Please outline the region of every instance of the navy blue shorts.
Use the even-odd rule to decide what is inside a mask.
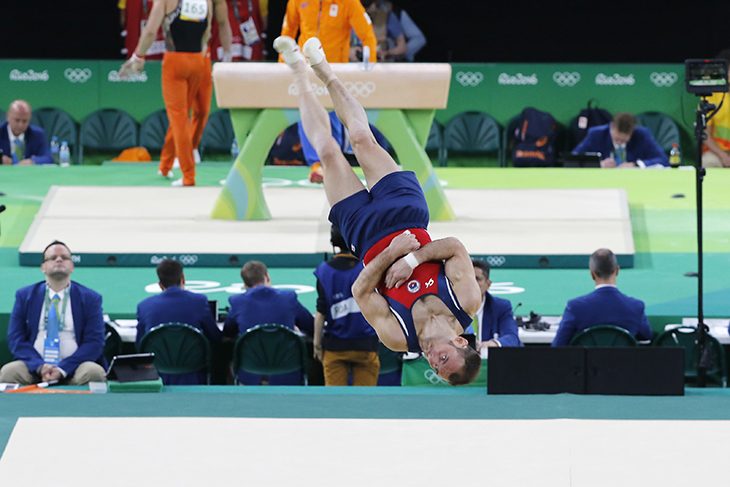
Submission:
[[[410,228],[427,228],[429,221],[429,213],[427,203],[420,184],[413,171],[396,171],[385,176],[369,190],[365,189],[342,200],[333,206],[329,214],[329,220],[338,227],[345,240],[354,254],[362,258],[370,247],[382,238],[391,233]]]

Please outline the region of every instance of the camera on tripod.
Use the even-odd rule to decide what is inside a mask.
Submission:
[[[687,91],[698,96],[708,96],[714,93],[721,93],[728,92],[728,67],[726,59],[687,59],[685,62],[685,78]]]

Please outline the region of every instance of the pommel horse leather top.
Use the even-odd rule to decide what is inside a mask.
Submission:
[[[395,109],[444,109],[447,105],[452,66],[444,63],[373,63],[366,71],[361,63],[332,63],[332,68],[351,93],[366,108]],[[213,73],[217,105],[222,108],[296,108],[298,103],[290,69],[282,63],[215,63]],[[310,81],[316,86],[315,91],[327,107],[333,107],[325,87],[310,70]]]

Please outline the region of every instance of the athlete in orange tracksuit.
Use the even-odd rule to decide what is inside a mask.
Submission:
[[[189,104],[192,111],[191,115],[192,125],[192,149],[198,149],[209,116],[213,89],[211,56],[210,51],[204,50],[205,66],[198,90],[190,94],[191,98]],[[212,26],[217,28],[219,42],[222,54],[222,60],[231,61],[232,32],[229,22],[227,4],[226,0],[213,0],[213,17],[216,23]],[[160,164],[160,173],[164,175],[171,175],[170,169],[174,163],[175,153],[175,147],[174,138],[171,125],[169,126],[161,153]]]
[[[154,3],[146,25],[134,53],[123,65],[120,71],[122,76],[141,71],[144,64],[144,56],[152,41],[159,26],[163,25],[167,50],[163,59],[162,70],[162,93],[174,142],[174,154],[164,150],[160,163],[160,171],[163,176],[170,172],[176,154],[178,158],[183,175],[181,180],[173,182],[174,186],[195,186],[195,165],[192,152],[192,122],[189,116],[193,99],[209,66],[206,62],[204,51],[210,32],[210,23],[213,11],[212,0],[158,0]]]
[[[363,46],[368,46],[370,50],[370,62],[376,62],[376,40],[371,21],[364,8],[359,0],[289,0],[287,5],[286,12],[281,31],[281,35],[297,39],[300,47],[311,37],[319,37],[326,56],[330,63],[342,63],[349,62],[351,30],[354,30],[357,36],[362,42]]]

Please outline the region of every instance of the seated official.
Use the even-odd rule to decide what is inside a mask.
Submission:
[[[585,138],[573,149],[572,154],[593,153],[601,153],[601,168],[622,168],[660,166],[669,166],[668,159],[664,151],[656,141],[648,129],[637,125],[636,117],[629,113],[616,113],[611,123],[590,128]]]
[[[136,343],[138,348],[143,336],[151,329],[161,324],[174,322],[187,324],[200,329],[210,342],[219,342],[223,336],[217,325],[210,310],[206,296],[193,293],[184,289],[185,279],[182,264],[176,260],[165,259],[158,264],[156,271],[162,293],[147,298],[137,305],[137,328]],[[160,374],[165,385],[206,384],[206,371],[196,373],[186,374]]]
[[[483,347],[518,347],[522,346],[518,336],[518,329],[510,301],[492,296],[488,291],[492,283],[490,279],[490,267],[487,262],[479,260],[472,260],[476,280],[482,294],[482,302],[475,318],[475,323],[466,328],[464,335],[470,335],[478,334],[475,345],[475,349],[479,350]]]
[[[94,291],[70,279],[74,266],[70,249],[62,242],[54,241],[43,250],[41,268],[46,280],[17,290],[8,330],[8,344],[15,361],[6,364],[0,371],[0,382],[26,384],[57,381],[74,385],[86,384],[91,381],[105,381],[103,352],[104,344],[104,326],[101,296]]]
[[[9,106],[5,123],[0,126],[0,151],[2,151],[2,165],[14,165],[50,164],[54,163],[44,130],[38,126],[30,125],[32,110],[30,104],[23,100],[15,100]]]
[[[571,300],[567,303],[552,346],[560,346],[569,345],[571,340],[578,332],[596,325],[614,325],[625,329],[639,340],[651,340],[652,332],[645,311],[645,306],[642,301],[625,295],[617,289],[616,284],[619,268],[616,257],[610,249],[598,249],[591,255],[589,264],[591,276],[596,285],[594,291],[589,294]]]
[[[241,270],[241,276],[243,280],[245,293],[229,297],[230,310],[225,323],[225,329],[226,335],[236,334],[240,336],[245,333],[248,329],[261,324],[279,324],[292,329],[297,329],[312,338],[314,330],[314,322],[312,314],[299,302],[294,291],[277,289],[271,286],[271,281],[266,265],[259,261],[250,261],[245,263]],[[260,375],[238,372],[238,381],[243,384],[250,385],[257,385],[267,380],[270,385],[293,385],[301,383],[301,374],[297,372],[286,374],[272,375],[267,378]]]

